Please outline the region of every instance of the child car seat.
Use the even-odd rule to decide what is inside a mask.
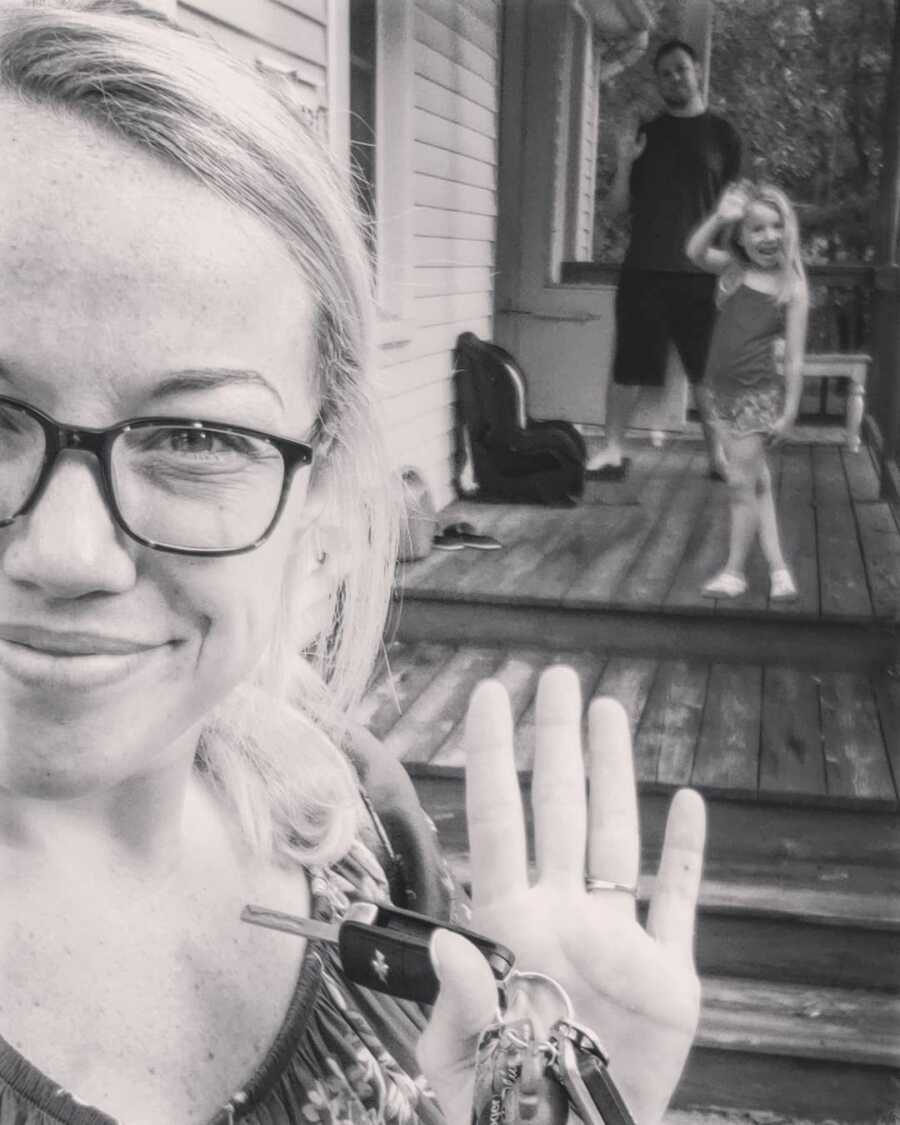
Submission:
[[[456,425],[457,452],[455,482],[460,493],[465,491],[459,483],[467,453],[470,459],[479,499],[564,505],[574,504],[583,493],[586,453],[584,439],[571,423],[563,421],[534,421],[527,416],[527,385],[522,369],[510,353],[498,345],[480,339],[468,331],[458,336],[455,353]]]

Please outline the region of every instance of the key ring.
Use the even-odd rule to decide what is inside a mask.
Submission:
[[[547,974],[535,971],[522,971],[514,968],[503,983],[503,995],[501,1007],[504,1020],[515,1018],[517,1003],[521,999],[526,1003],[530,1001],[530,1007],[543,1015],[538,997],[528,988],[536,986],[549,989],[554,1000],[562,1005],[563,1013],[546,1019],[548,1030],[559,1019],[571,1023],[574,1019],[574,1009],[571,999],[563,986],[554,978]]]

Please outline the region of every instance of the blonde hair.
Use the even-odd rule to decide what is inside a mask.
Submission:
[[[67,110],[184,170],[212,191],[257,217],[284,242],[314,298],[317,353],[311,392],[318,403],[319,449],[313,479],[327,497],[321,523],[341,528],[347,566],[332,592],[327,623],[304,652],[298,608],[309,545],[300,546],[290,560],[276,634],[252,679],[230,695],[207,720],[195,762],[234,813],[250,846],[258,853],[310,863],[332,862],[349,847],[356,825],[358,798],[352,769],[338,746],[346,734],[347,715],[364,691],[383,628],[396,556],[396,502],[373,399],[373,309],[370,263],[349,184],[281,89],[212,43],[127,0],[36,0],[0,13],[0,86],[25,102]],[[309,377],[298,355],[298,378]]]
[[[800,250],[799,225],[795,209],[784,192],[772,184],[741,181],[740,187],[746,192],[747,200],[745,211],[754,205],[763,205],[772,209],[780,216],[783,227],[783,261],[779,270],[779,277],[775,293],[777,303],[787,303],[799,294],[805,293],[807,286],[805,271]],[[741,229],[744,219],[732,224],[728,239],[732,251],[742,264],[748,264],[748,258],[740,239]]]

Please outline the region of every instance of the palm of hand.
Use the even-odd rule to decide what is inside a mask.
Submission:
[[[621,137],[619,144],[619,153],[620,159],[628,163],[632,163],[639,158],[643,152],[646,145],[646,137],[643,133],[637,136],[631,134]]]
[[[743,218],[747,204],[747,196],[743,191],[730,189],[725,192],[718,205],[718,213],[721,220],[727,223],[738,222]]]
[[[659,1120],[681,1072],[696,1029],[699,1007],[699,982],[690,962],[649,935],[636,920],[633,905],[621,892],[601,892],[588,895],[577,885],[567,889],[537,883],[525,892],[474,910],[473,927],[516,950],[518,969],[539,971],[553,977],[568,993],[578,1021],[596,1032],[609,1056],[611,1073],[637,1122]],[[647,1065],[652,1058],[656,1082],[647,1084]],[[552,1019],[561,1006],[554,1004]]]

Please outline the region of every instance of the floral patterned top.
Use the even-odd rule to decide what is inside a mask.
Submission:
[[[333,946],[310,942],[287,1015],[278,1036],[256,1072],[213,1117],[209,1125],[329,1125],[333,1123],[365,1123],[369,1125],[439,1125],[444,1119],[416,1064],[415,1045],[426,1020],[421,1006],[359,988],[344,978]],[[82,1103],[45,1076],[0,1037],[0,1125],[119,1125],[111,1116]],[[341,918],[352,900],[386,901],[388,884],[384,869],[369,846],[360,837],[345,858],[332,868],[310,870],[313,917],[330,923]],[[445,865],[440,875],[449,892],[451,882]]]

